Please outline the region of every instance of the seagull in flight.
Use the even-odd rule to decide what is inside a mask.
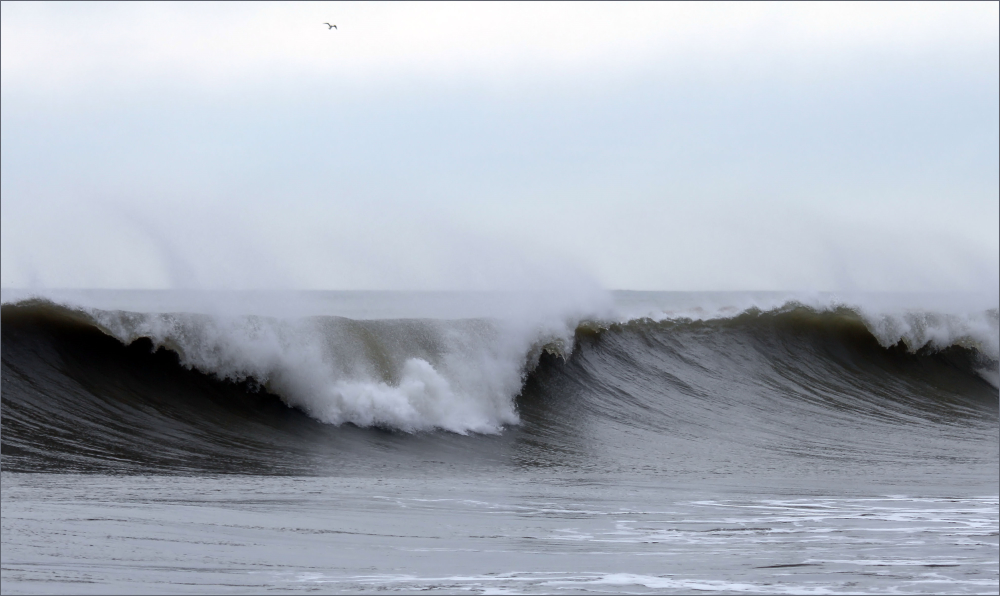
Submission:
[[[337,25],[328,23],[323,23],[327,25],[328,25],[328,30],[335,29],[337,29]]]

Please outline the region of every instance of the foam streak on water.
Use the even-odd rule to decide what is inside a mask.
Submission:
[[[448,489],[430,480],[364,482],[330,479],[217,478],[207,493],[202,479],[117,478],[4,476],[5,594],[30,590],[43,571],[50,592],[161,592],[183,584],[187,590],[253,592],[268,589],[345,593],[395,591],[499,593],[603,592],[686,593],[699,589],[722,593],[989,593],[997,590],[997,498],[915,498],[902,496],[818,498],[747,495],[698,500],[689,493],[645,486],[589,486],[586,499],[572,483],[540,484],[508,476],[503,485],[456,479]],[[45,489],[47,498],[23,501]],[[78,553],[71,561],[59,553]]]

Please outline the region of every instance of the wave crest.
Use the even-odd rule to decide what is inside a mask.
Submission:
[[[700,350],[694,328],[721,327],[762,336],[768,329],[813,335],[844,331],[876,340],[884,349],[902,344],[908,352],[942,351],[955,346],[972,352],[978,374],[997,387],[1000,320],[997,308],[956,314],[917,310],[889,311],[837,303],[809,304],[793,300],[763,308],[753,304],[741,309],[667,313],[619,320],[548,315],[518,320],[482,319],[392,319],[358,320],[332,316],[287,318],[170,313],[146,313],[59,306],[45,300],[4,306],[6,316],[11,309],[38,308],[78,324],[93,325],[128,346],[142,337],[177,354],[181,365],[219,378],[260,387],[324,423],[390,428],[413,433],[441,429],[457,433],[495,433],[520,421],[516,402],[526,380],[546,353],[568,362],[580,337],[598,338],[621,327],[673,329],[679,355]],[[629,345],[629,360],[639,360],[658,345]],[[712,350],[728,350],[724,339]]]
[[[286,320],[261,317],[226,317],[186,314],[147,314],[93,310],[88,313],[102,330],[126,344],[145,337],[156,345],[178,353],[182,365],[232,381],[256,383],[318,420],[333,424],[351,423],[360,426],[386,427],[412,432],[441,429],[459,433],[497,433],[505,425],[518,423],[515,400],[526,374],[535,367],[542,351],[572,352],[572,324],[563,325],[559,336],[552,336],[559,328],[533,329],[486,320],[445,321],[431,320],[362,321],[333,317],[315,317],[298,320]]]
[[[911,353],[923,349],[942,350],[955,346],[976,350],[991,360],[1000,360],[1000,318],[997,308],[976,313],[954,314],[945,314],[917,311],[898,313],[867,312],[859,308],[859,313],[870,331],[884,348],[903,343]]]

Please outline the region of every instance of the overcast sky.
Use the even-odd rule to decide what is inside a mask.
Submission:
[[[997,3],[661,4],[363,4],[341,3],[106,4],[2,2],[2,69],[0,282],[4,287],[404,289],[490,289],[584,279],[615,289],[712,290],[996,290],[1000,277],[1000,14]]]

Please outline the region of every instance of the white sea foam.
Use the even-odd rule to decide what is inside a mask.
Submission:
[[[702,321],[732,318],[748,312],[779,312],[803,306],[818,312],[831,312],[845,309],[856,313],[883,347],[890,347],[902,343],[911,353],[923,349],[941,350],[953,346],[976,349],[988,362],[984,362],[983,375],[995,385],[996,363],[1000,358],[1000,313],[996,297],[965,294],[863,294],[847,295],[827,293],[685,293],[673,294],[649,293],[645,295],[625,295],[620,301],[618,319],[624,321],[646,318],[657,321],[676,320]]]
[[[125,343],[147,336],[156,345],[175,351],[184,365],[231,380],[252,380],[278,395],[287,403],[324,422],[339,424],[348,422],[363,426],[383,425],[408,431],[442,428],[456,432],[496,432],[501,425],[518,421],[510,394],[495,390],[520,384],[519,371],[516,363],[481,373],[499,375],[491,387],[480,387],[474,394],[462,393],[457,379],[448,379],[442,372],[447,355],[442,354],[437,368],[424,358],[416,357],[405,358],[397,371],[372,370],[380,359],[388,365],[395,355],[390,353],[375,356],[369,367],[358,361],[337,361],[316,319],[282,320],[273,318],[162,314],[138,314],[95,310],[90,313],[105,330]],[[392,349],[384,344],[373,348]]]
[[[578,302],[536,304],[533,313],[524,308],[518,317],[455,320],[441,319],[360,321],[339,317],[272,317],[214,314],[145,313],[84,308],[103,330],[127,344],[143,337],[178,354],[183,365],[226,379],[257,383],[318,420],[333,424],[351,423],[361,426],[384,426],[409,432],[443,429],[459,433],[497,433],[505,425],[519,422],[514,400],[526,375],[536,364],[543,349],[567,355],[572,351],[576,325],[586,312]],[[517,312],[516,304],[506,304],[507,314]]]
[[[531,572],[514,571],[487,575],[463,575],[424,577],[412,575],[376,575],[343,577],[314,572],[298,573],[293,581],[297,583],[365,585],[370,586],[388,586],[405,591],[425,590],[429,586],[437,587],[443,585],[479,591],[484,594],[520,594],[526,590],[546,592],[557,590],[573,590],[617,592],[623,588],[644,588],[661,591],[695,591],[751,593],[804,594],[824,594],[839,593],[837,589],[824,586],[794,585],[776,585],[772,582],[759,584],[711,579],[695,579],[663,575],[651,575],[631,573],[609,573],[593,572],[571,573],[555,571]]]

